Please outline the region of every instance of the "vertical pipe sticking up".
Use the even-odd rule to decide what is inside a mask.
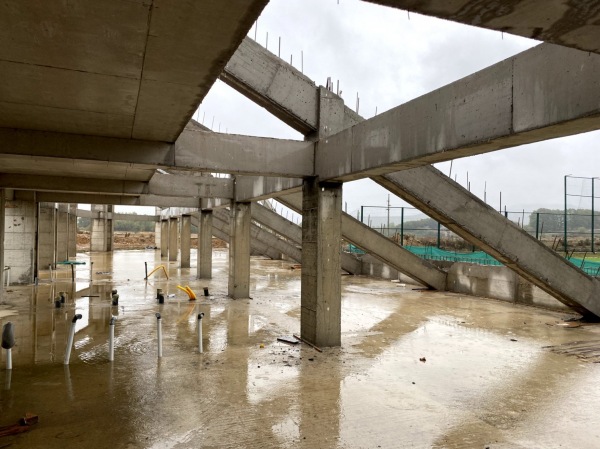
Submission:
[[[156,313],[155,315],[157,319],[157,330],[158,350],[158,358],[162,358],[162,321],[160,313]]]
[[[198,319],[197,329],[198,335],[198,351],[199,353],[203,353],[202,331],[202,319],[204,315],[204,313],[199,313],[197,317]]]
[[[114,361],[114,341],[115,329],[116,317],[112,316],[110,320],[109,325],[109,361]]]
[[[82,318],[82,314],[76,314],[73,318],[71,324],[71,326],[68,338],[67,346],[64,359],[64,365],[68,365],[70,360],[71,351],[73,344],[74,337],[76,325],[76,321]]]
[[[15,343],[14,332],[14,327],[12,322],[7,322],[3,327],[1,346],[7,350],[6,369],[8,370],[12,370],[12,354],[11,350]]]

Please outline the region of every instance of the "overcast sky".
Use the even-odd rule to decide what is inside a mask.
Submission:
[[[265,47],[268,33],[268,49],[277,55],[281,36],[281,57],[288,62],[293,54],[293,65],[300,69],[302,51],[304,72],[319,85],[325,85],[328,75],[332,78],[335,87],[338,79],[346,105],[355,109],[357,92],[360,98],[359,113],[366,118],[385,111],[536,45],[535,41],[422,16],[355,0],[313,0],[271,0],[249,35]],[[482,198],[486,181],[488,203],[498,208],[500,191],[509,210],[530,210],[540,207],[561,208],[563,203],[563,175],[570,174],[581,176],[600,176],[600,154],[596,148],[599,134],[595,132],[501,151],[479,156],[455,160],[452,169],[452,177],[465,186],[468,171],[472,192]],[[200,107],[197,117],[215,131],[281,138],[303,139],[299,134],[221,82],[217,82]],[[388,192],[367,179],[344,184],[344,197],[349,212],[359,209],[361,205],[386,205]],[[436,165],[448,175],[450,162]],[[391,205],[405,205],[400,199],[392,195]]]

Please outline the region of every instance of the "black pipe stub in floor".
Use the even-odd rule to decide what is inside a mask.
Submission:
[[[208,287],[205,287],[203,288],[204,292],[204,296],[209,296],[209,291]]]

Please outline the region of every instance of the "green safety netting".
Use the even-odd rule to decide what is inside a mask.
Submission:
[[[600,276],[600,262],[587,260],[586,259],[584,263],[584,259],[573,257],[569,259],[571,263],[580,268],[587,273],[594,276]]]
[[[430,246],[426,247],[420,246],[404,246],[404,248],[410,251],[414,254],[425,259],[434,260],[471,263],[483,265],[490,265],[501,266],[502,264],[491,256],[482,251],[468,252],[462,252],[448,251]],[[600,276],[600,262],[592,261],[573,257],[568,260],[573,264],[592,276]],[[354,245],[349,245],[350,252],[363,254],[365,253]]]
[[[484,252],[480,251],[461,253],[463,252],[448,251],[440,249],[436,247],[430,247],[404,246],[404,248],[425,259],[447,261],[472,263],[486,265],[503,265],[492,257]]]

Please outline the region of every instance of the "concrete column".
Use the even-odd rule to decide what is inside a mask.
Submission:
[[[185,214],[181,216],[181,238],[180,236],[181,244],[181,268],[190,268],[191,239],[191,215]]]
[[[38,230],[37,247],[38,267],[42,270],[48,270],[49,265],[53,265],[56,261],[56,228],[57,212],[54,203],[38,203]]]
[[[338,183],[319,183],[316,178],[305,179],[303,186],[302,225],[302,263],[301,286],[301,337],[318,346],[339,346],[341,342],[341,289],[340,264],[342,201],[342,185]]]
[[[6,201],[5,206],[5,214],[6,218],[5,227],[4,264],[11,267],[11,283],[29,284],[33,282],[36,275],[37,256],[36,245],[37,217],[37,205],[35,201],[35,196],[32,192],[29,199],[24,199],[23,196],[29,196],[29,193],[23,193],[22,199]]]
[[[169,220],[169,232],[168,253],[169,261],[177,261],[178,255],[178,228],[177,223],[178,221],[176,217],[171,217]]]
[[[114,251],[114,222],[112,218],[114,211],[114,205],[110,205],[106,207],[107,212],[106,229],[106,251]]]
[[[229,261],[229,272],[228,295],[234,299],[249,297],[250,277],[250,245],[251,203],[234,203],[231,207],[230,234]]]
[[[91,225],[91,251],[96,252],[104,252],[108,251],[108,237],[109,227],[106,215],[108,210],[106,206],[100,205],[91,205],[91,212],[96,212],[100,214],[100,218],[92,218]]]
[[[168,245],[169,223],[168,219],[164,219],[160,221],[160,240],[161,258],[168,258]]]
[[[200,279],[208,279],[212,278],[212,243],[213,221],[213,214],[212,210],[202,210],[199,215],[198,238],[197,276]]]
[[[154,239],[154,246],[158,248],[162,248],[161,229],[161,221],[159,218],[159,221],[155,222]],[[160,218],[160,213],[156,215]]]
[[[56,239],[55,262],[61,262],[68,259],[68,205],[64,204],[59,204],[56,214]]]
[[[68,243],[67,247],[68,253],[67,255],[69,259],[76,257],[77,249],[77,204],[69,204],[68,225]]]
[[[5,250],[4,246],[5,212],[5,200],[6,194],[4,189],[0,189],[0,302],[3,298],[4,284],[4,269],[5,265],[4,260],[4,254]]]

